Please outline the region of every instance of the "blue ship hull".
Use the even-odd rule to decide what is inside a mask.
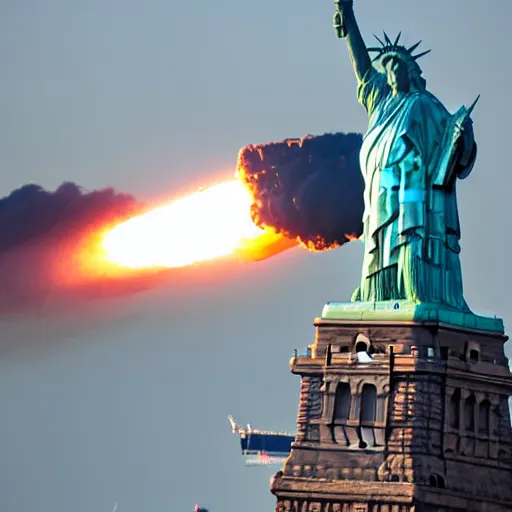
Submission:
[[[295,439],[295,435],[289,433],[279,432],[270,432],[255,430],[249,427],[247,429],[238,427],[230,416],[230,421],[232,425],[234,433],[240,435],[240,442],[243,458],[246,466],[259,466],[282,465],[285,460],[288,456],[291,450],[291,446]]]

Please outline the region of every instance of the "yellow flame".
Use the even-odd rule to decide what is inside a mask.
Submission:
[[[268,233],[254,225],[250,217],[251,195],[238,180],[215,185],[123,222],[106,233],[102,242],[107,261],[131,269],[151,267],[182,267],[196,262],[209,260],[231,254],[238,250],[242,250],[260,237],[268,240]],[[273,233],[273,240],[279,236]]]

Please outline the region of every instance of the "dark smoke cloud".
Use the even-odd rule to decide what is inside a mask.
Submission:
[[[50,297],[65,291],[85,296],[124,293],[129,290],[143,288],[142,282],[101,279],[101,276],[79,278],[76,267],[78,263],[73,257],[84,247],[91,242],[93,236],[102,228],[119,222],[141,211],[143,207],[132,196],[117,193],[111,188],[89,192],[84,191],[73,183],[65,183],[52,193],[38,185],[32,184],[21,187],[0,200],[0,313],[21,311],[40,306]]]
[[[307,136],[300,139],[289,139],[279,142],[246,146],[239,151],[237,166],[238,177],[250,191],[254,199],[251,212],[253,220],[260,227],[271,226],[288,238],[297,239],[303,247],[311,251],[320,251],[338,247],[362,234],[363,195],[364,184],[359,165],[359,152],[362,141],[362,135],[354,133],[347,134],[338,133],[319,136]]]
[[[48,236],[53,232],[71,232],[89,225],[125,218],[137,211],[140,207],[132,196],[117,193],[111,188],[90,192],[85,192],[74,183],[66,182],[53,192],[49,192],[39,185],[33,184],[26,185],[11,192],[9,196],[0,199],[0,251],[5,251],[24,244],[38,237]]]

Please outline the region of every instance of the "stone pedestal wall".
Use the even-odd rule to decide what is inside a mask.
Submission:
[[[508,398],[512,393],[512,379],[502,347],[507,338],[501,334],[459,329],[433,324],[361,322],[318,320],[316,340],[308,355],[293,357],[290,370],[302,378],[298,420],[298,436],[282,469],[273,480],[271,490],[277,498],[276,511],[297,512],[459,512],[466,510],[477,512],[500,512],[512,509],[512,434],[509,417]],[[362,346],[366,352],[367,358],[357,357]],[[365,398],[364,394],[370,387],[372,392]]]

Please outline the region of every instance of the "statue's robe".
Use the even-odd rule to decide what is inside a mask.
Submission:
[[[458,136],[454,126],[455,117],[428,91],[414,91],[394,96],[385,75],[372,67],[358,84],[358,99],[368,112],[369,128],[364,138],[360,154],[360,162],[365,181],[365,209],[363,217],[365,251],[361,283],[352,300],[375,301],[403,299],[417,303],[421,302],[436,303],[467,310],[463,294],[459,252],[460,228],[456,200],[455,179],[466,177],[472,169],[476,155],[476,144],[472,144],[473,152],[467,164],[462,167],[457,160],[462,151],[463,137]]]

